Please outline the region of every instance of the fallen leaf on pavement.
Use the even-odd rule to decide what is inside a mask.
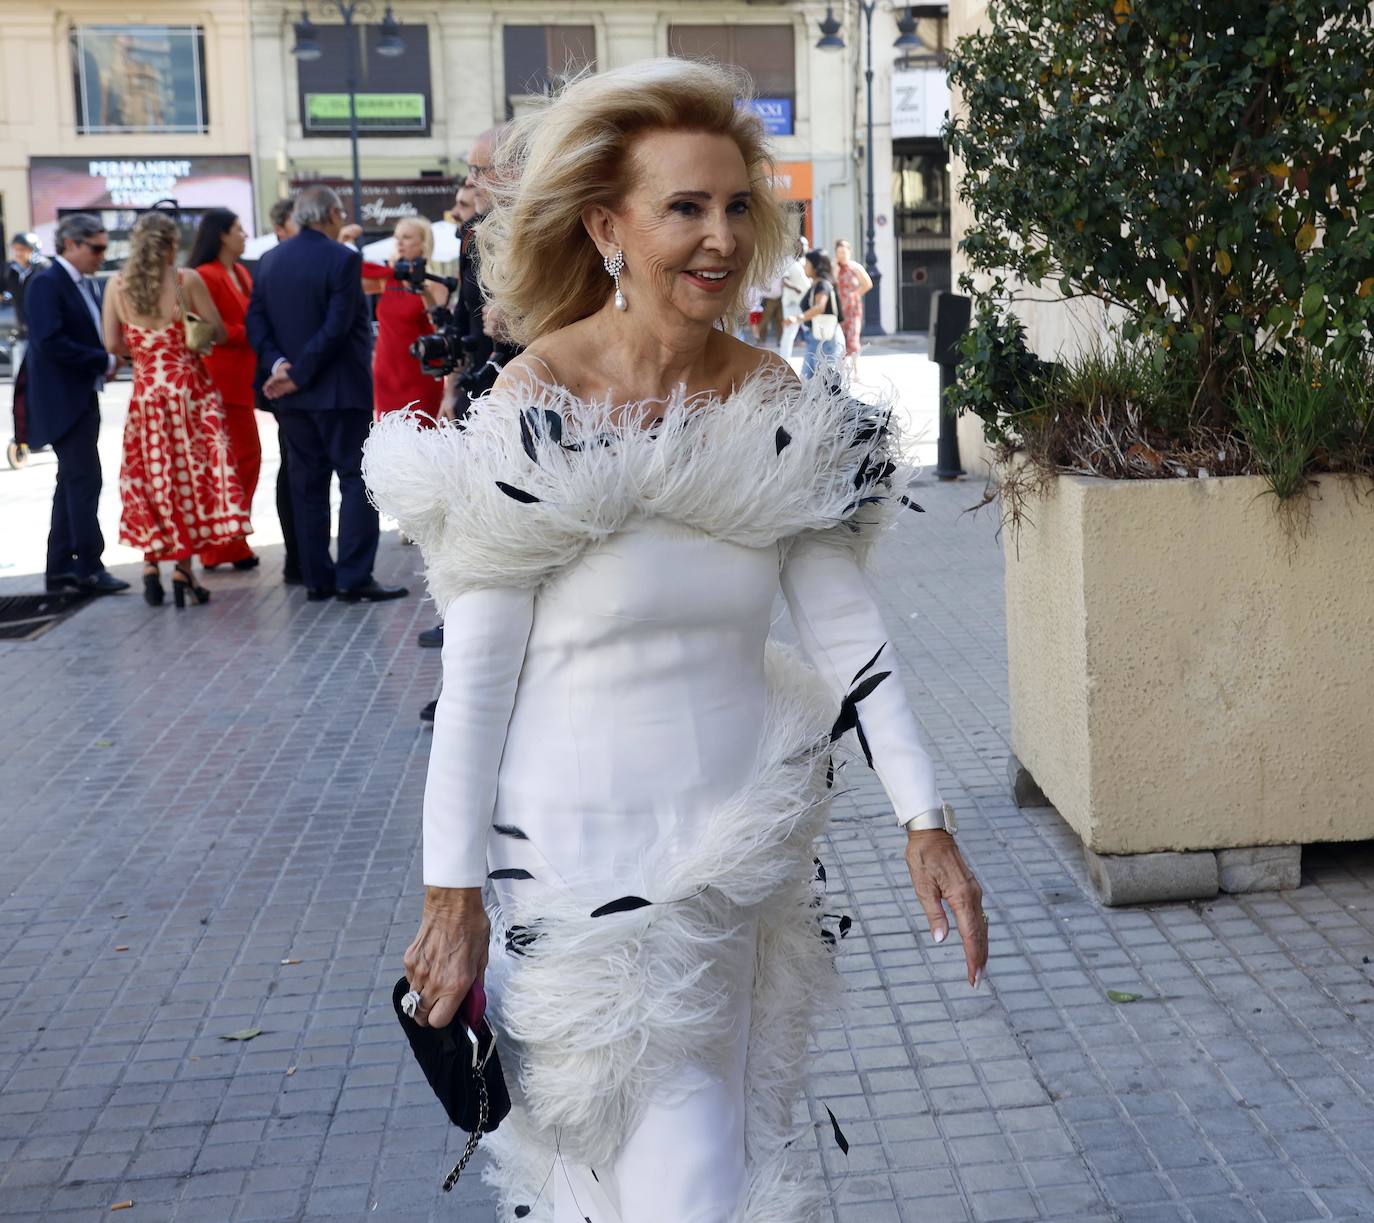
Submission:
[[[1132,1003],[1141,1000],[1142,995],[1138,994],[1113,990],[1106,990],[1106,997],[1113,1003],[1122,1004]]]
[[[262,1029],[258,1028],[245,1028],[232,1033],[222,1035],[221,1039],[233,1041],[245,1041],[250,1040],[262,1034]]]
[[[95,740],[94,746],[98,748],[108,748],[113,746],[113,741],[106,739]],[[117,1209],[128,1208],[123,1206],[116,1206],[111,1209]]]

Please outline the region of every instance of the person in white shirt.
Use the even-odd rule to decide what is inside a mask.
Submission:
[[[811,279],[807,272],[804,258],[807,242],[799,236],[796,240],[796,257],[783,273],[780,284],[780,293],[782,322],[782,332],[778,352],[785,360],[791,357],[795,340],[801,326],[800,322],[786,321],[801,313],[800,305],[803,297],[810,289]]]

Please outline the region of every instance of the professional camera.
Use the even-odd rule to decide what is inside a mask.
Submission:
[[[435,328],[434,333],[418,337],[410,347],[410,354],[418,360],[424,374],[438,378],[445,377],[467,361],[465,341],[449,307],[435,307],[428,311]],[[453,295],[460,285],[457,278],[438,276],[428,272],[424,258],[410,260],[398,260],[392,270],[392,276],[410,292],[422,293],[426,282],[441,284]]]

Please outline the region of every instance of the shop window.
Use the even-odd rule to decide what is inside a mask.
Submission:
[[[508,119],[520,111],[522,99],[545,95],[564,81],[587,69],[596,70],[595,29],[588,25],[506,25],[503,30],[504,72]]]
[[[205,81],[204,30],[197,26],[124,25],[85,25],[72,28],[70,37],[78,132],[84,134],[117,133],[201,133],[209,131]]]
[[[763,119],[768,135],[793,135],[796,91],[794,31],[792,25],[735,24],[709,25],[672,25],[669,30],[668,45],[670,54],[685,58],[719,62],[735,66],[747,73],[753,83],[755,96],[751,104]]]
[[[321,53],[318,59],[297,62],[302,130],[306,137],[336,137],[349,131],[349,103],[347,87],[349,56],[348,37],[354,38],[359,75],[354,105],[360,132],[369,137],[427,136],[431,134],[431,76],[428,26],[421,24],[398,26],[405,51],[394,57],[378,53],[382,33],[377,23],[361,23],[350,30],[340,24],[315,26],[315,37]]]

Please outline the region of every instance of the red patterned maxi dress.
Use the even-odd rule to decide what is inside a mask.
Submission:
[[[249,511],[228,448],[223,405],[200,356],[187,348],[180,318],[158,329],[125,323],[124,334],[133,361],[134,387],[125,425],[120,483],[122,506],[119,543],[142,550],[147,561],[185,560],[206,546],[250,533]]]

